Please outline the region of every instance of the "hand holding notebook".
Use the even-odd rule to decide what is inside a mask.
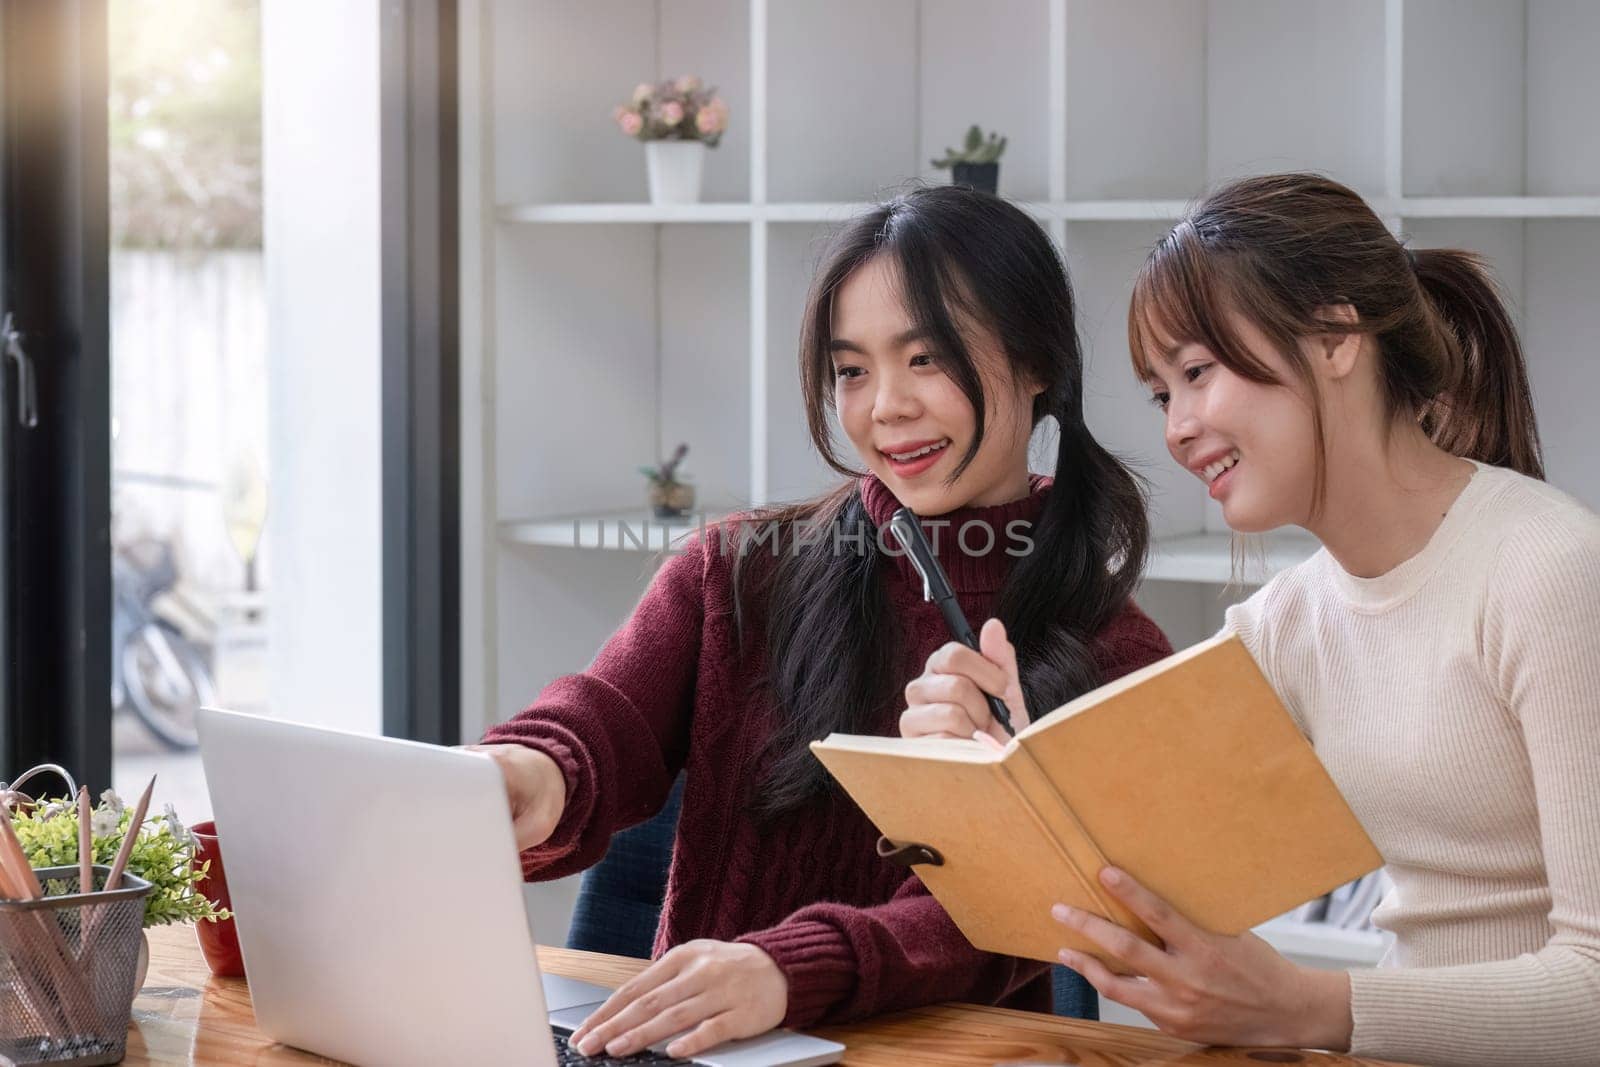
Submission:
[[[811,748],[891,842],[927,846],[916,871],[975,947],[1054,962],[1063,943],[1121,967],[1092,942],[1051,919],[1051,905],[1062,901],[1160,943],[1155,934],[1099,881],[1102,868],[1116,865],[1206,931],[1235,935],[1381,865],[1379,854],[1242,644],[1232,635],[1214,638],[1084,695],[1024,728],[1001,750],[973,741],[831,735]]]

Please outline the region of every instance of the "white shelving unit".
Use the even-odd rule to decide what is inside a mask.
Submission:
[[[619,511],[500,523],[499,536],[504,543],[525,546],[655,553],[670,549],[701,528],[701,524],[713,524],[724,515],[711,513],[697,513],[682,518],[662,519],[643,509]]]
[[[463,423],[476,442],[473,566],[481,584],[479,716],[499,715],[571,662],[513,656],[531,670],[498,670],[523,602],[517,584],[553,567],[576,582],[601,580],[573,559],[572,513],[594,520],[634,509],[642,492],[634,466],[687,439],[704,506],[715,512],[814,492],[833,477],[812,458],[804,436],[792,358],[801,302],[821,236],[908,178],[938,179],[925,161],[974,119],[1011,135],[1001,188],[1045,224],[1067,252],[1090,356],[1089,418],[1106,442],[1141,465],[1153,482],[1157,541],[1145,598],[1175,636],[1197,638],[1220,618],[1218,587],[1236,575],[1228,536],[1200,486],[1166,460],[1158,420],[1127,373],[1122,319],[1130,276],[1153,240],[1210,184],[1241,173],[1301,166],[1324,170],[1360,188],[1389,222],[1419,244],[1464,244],[1489,254],[1522,319],[1555,482],[1600,501],[1578,422],[1595,330],[1582,320],[1585,281],[1600,264],[1600,121],[1591,101],[1600,85],[1582,42],[1600,40],[1600,13],[1554,0],[1358,0],[1354,2],[1018,0],[1002,9],[965,0],[887,0],[864,10],[843,0],[771,5],[767,0],[608,0],[582,5],[481,0],[468,6],[463,60],[471,86],[466,160],[470,291],[467,363],[485,390]],[[718,83],[734,108],[734,127],[708,164],[706,203],[662,207],[644,202],[642,153],[607,124],[608,110],[638,79],[694,70]],[[1293,537],[1273,540],[1265,571],[1242,570],[1247,583],[1305,556],[1313,546]],[[609,608],[582,630],[589,651],[618,619]],[[642,577],[640,559],[593,565]],[[616,550],[616,539],[576,541]]]
[[[1242,539],[1237,543],[1228,533],[1206,532],[1163,539],[1155,543],[1145,577],[1151,581],[1224,585],[1234,582],[1255,586],[1281,569],[1305,560],[1317,550],[1318,544],[1310,535],[1287,533],[1260,539]],[[516,546],[650,553],[672,550],[694,532],[725,517],[722,513],[701,513],[665,521],[639,509],[527,520],[511,520],[499,522],[500,541]]]
[[[1009,135],[1000,190],[1038,218],[1066,253],[1088,356],[1086,407],[1095,434],[1150,479],[1157,544],[1141,602],[1181,645],[1215,631],[1226,603],[1240,597],[1224,523],[1199,483],[1167,458],[1160,419],[1127,368],[1125,318],[1130,279],[1148,250],[1192,199],[1229,176],[1289,169],[1318,169],[1358,188],[1413,245],[1465,245],[1489,256],[1522,324],[1552,482],[1600,507],[1589,398],[1600,393],[1600,328],[1591,315],[1600,269],[1600,6],[1556,0],[981,0],[585,0],[468,0],[462,5],[463,165],[463,718],[467,735],[517,709],[554,676],[583,667],[637,599],[657,558],[630,545],[574,548],[570,517],[644,516],[639,466],[685,440],[702,507],[712,513],[812,494],[835,479],[809,452],[793,359],[805,290],[826,233],[905,179],[945,180],[928,161],[975,121]],[[643,152],[608,121],[636,82],[683,73],[704,75],[732,105],[732,129],[707,161],[705,203],[665,208],[646,203]],[[1267,542],[1267,571],[1304,558],[1312,544],[1281,536]],[[1054,466],[1051,445],[1040,440],[1039,470]]]
[[[503,205],[497,213],[501,222],[546,223],[575,223],[839,222],[873,206],[871,201],[853,202],[773,203],[705,203],[690,205],[663,205],[615,203],[529,204]],[[1600,197],[1536,197],[1514,196],[1459,197],[1372,197],[1368,200],[1381,216],[1410,218],[1600,218]],[[1181,200],[1109,200],[1018,201],[1018,205],[1044,223],[1055,221],[1171,221],[1181,217],[1189,202]]]
[[[1236,539],[1224,532],[1203,532],[1166,538],[1156,541],[1146,572],[1147,581],[1225,585],[1235,581],[1245,585],[1258,585],[1277,572],[1309,558],[1319,547],[1315,539],[1305,534],[1275,533],[1266,537]]]

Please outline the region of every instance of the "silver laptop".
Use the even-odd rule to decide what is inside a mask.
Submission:
[[[353,734],[206,708],[198,715],[201,749],[259,1029],[279,1042],[356,1064],[515,1063],[543,1067],[558,1065],[558,1042],[610,994],[606,988],[540,974],[501,772],[486,756],[461,750]],[[837,1063],[845,1047],[785,1030],[723,1046],[692,1061],[712,1067],[799,1067]]]

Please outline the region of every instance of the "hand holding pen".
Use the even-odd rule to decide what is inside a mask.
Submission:
[[[1003,623],[992,618],[984,626],[981,640],[973,634],[944,573],[927,542],[914,513],[902,507],[890,520],[890,528],[924,581],[924,598],[937,604],[955,641],[940,648],[929,660],[925,672],[906,687],[907,711],[902,715],[901,730],[904,736],[984,737],[999,744],[1015,733],[1015,725],[1026,725],[1029,719],[1022,694],[1014,648],[1006,637]]]

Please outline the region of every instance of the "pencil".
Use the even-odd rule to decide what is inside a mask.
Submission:
[[[65,1014],[56,974],[31,948],[39,944],[22,925],[32,920],[35,925],[43,922],[42,916],[22,914],[16,915],[7,914],[0,918],[0,927],[19,942],[9,952],[19,974],[17,994],[46,1025],[60,1026],[70,1030],[72,1024]],[[0,861],[0,896],[16,902],[27,898],[14,878],[9,864]],[[0,818],[9,819],[9,812],[0,811]]]
[[[138,801],[104,886],[105,892],[119,888],[121,879],[146,815],[156,780],[154,774],[145,790]]]
[[[0,895],[9,900],[21,900],[26,899],[20,885],[14,879],[11,872],[9,863],[4,855],[0,855]],[[0,810],[0,818],[9,819],[9,814]]]
[[[93,872],[92,819],[87,787],[81,785],[77,799],[79,830],[79,867],[80,871],[79,894],[85,894],[93,892],[94,887]]]
[[[42,889],[16,835],[9,812],[0,815],[0,850],[10,871],[14,886],[23,900],[36,900],[42,896]]]
[[[84,989],[82,976],[73,969],[71,952],[52,913],[35,912],[31,917],[48,940],[49,948],[40,944],[43,960],[34,959],[24,944],[19,955],[29,963],[30,976],[47,987],[43,992],[46,1004],[69,1034],[76,1029],[75,1008],[87,994]],[[17,837],[9,811],[0,810],[0,854],[4,859],[8,895],[14,899],[28,901],[41,899],[43,891]],[[41,962],[47,973],[41,973],[33,966]]]

